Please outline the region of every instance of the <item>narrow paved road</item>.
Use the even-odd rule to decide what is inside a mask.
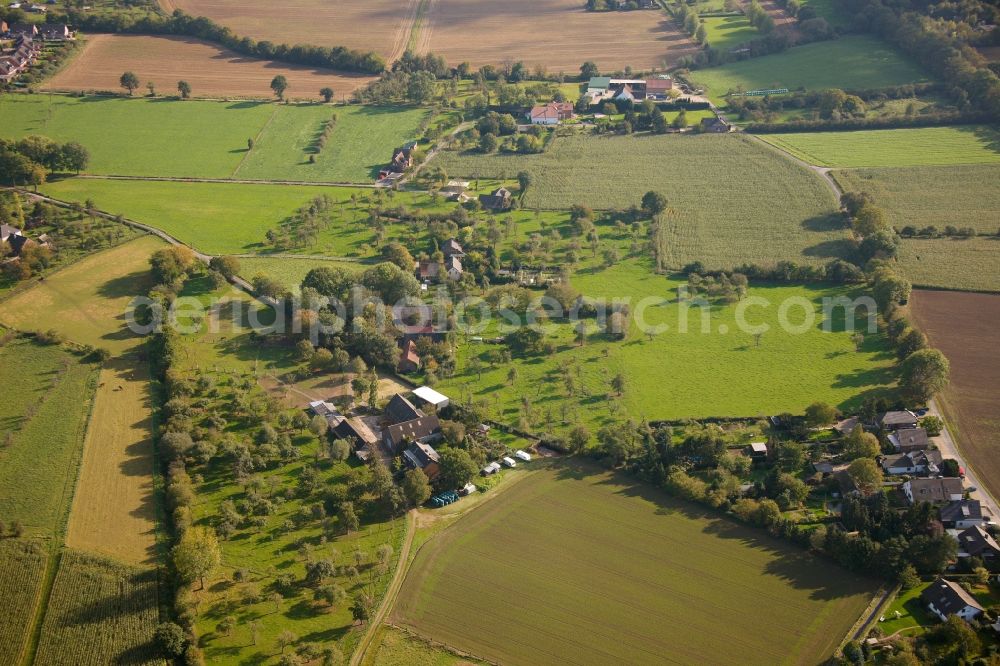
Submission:
[[[360,666],[379,628],[393,606],[409,566],[409,553],[412,545],[416,527],[416,509],[411,509],[406,516],[406,534],[400,551],[398,564],[378,610],[370,620],[365,633],[351,657],[350,666]]]
[[[973,487],[977,490],[970,493],[970,497],[977,500],[992,513],[994,520],[1000,520],[1000,505],[984,486],[976,475],[975,471],[964,458],[949,430],[946,426],[939,436],[932,439],[944,458],[953,458],[964,468],[967,487]],[[929,414],[937,416],[947,425],[948,421],[944,417],[938,406],[935,398],[929,402]]]
[[[831,175],[832,168],[814,165],[799,158],[776,146],[767,142],[752,134],[744,133],[744,135],[749,137],[767,147],[778,152],[790,160],[816,173],[822,177],[834,194],[839,205],[841,198],[844,193],[836,181]]]

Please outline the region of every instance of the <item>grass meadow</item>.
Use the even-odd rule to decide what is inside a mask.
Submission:
[[[117,356],[134,348],[141,340],[124,325],[126,308],[133,297],[144,294],[151,285],[148,260],[151,254],[165,245],[159,238],[144,236],[91,256],[47,277],[44,281],[4,302],[0,322],[22,330],[56,330],[72,342],[106,348]]]
[[[483,658],[502,663],[662,663],[665,655],[679,663],[704,662],[707,636],[711,636],[713,663],[765,663],[816,664],[829,657],[874,594],[877,584],[817,560],[804,551],[698,507],[680,502],[625,476],[605,472],[582,460],[536,462],[540,469],[459,519],[420,549],[403,585],[390,620],[422,635]]]
[[[74,355],[56,346],[42,346],[25,337],[15,339],[0,347],[0,385],[9,388],[0,407],[0,518],[9,523],[18,519],[24,524],[27,534],[51,538],[61,536],[74,491],[92,399],[97,385],[98,372],[94,365],[83,363]]]
[[[418,127],[430,112],[421,108],[399,109],[391,107],[353,106],[334,107],[316,105],[312,106],[279,106],[258,137],[252,150],[234,173],[234,178],[255,180],[276,179],[281,180],[360,183],[372,182],[391,158],[393,150],[407,142],[418,138]],[[323,129],[323,124],[335,115],[337,120],[324,148],[320,149],[316,142]],[[308,162],[312,155],[314,163]]]
[[[761,135],[761,139],[809,163],[819,166],[841,168],[943,166],[974,164],[1000,164],[1000,132],[986,126],[958,126],[839,132],[798,133]]]
[[[743,43],[750,41],[759,37],[760,33],[753,27],[744,15],[736,16],[706,17],[703,20],[705,26],[708,44],[714,48],[728,50],[734,48]]]
[[[621,137],[559,136],[544,154],[524,156],[445,152],[436,158],[449,175],[471,177],[511,178],[521,169],[533,174],[534,180],[525,197],[524,208],[562,208],[581,203],[599,210],[637,205],[645,191],[656,190],[667,196],[672,211],[668,216],[668,265],[678,268],[696,259],[711,267],[732,267],[749,261],[764,264],[785,260],[807,263],[825,262],[848,253],[848,239],[832,191],[819,176],[750,138],[733,135],[662,136],[640,135]]]
[[[966,239],[939,238],[933,239],[903,239],[898,260],[903,273],[916,286],[920,286],[973,291],[989,291],[1000,292],[1000,262],[998,258],[1000,251],[1000,240],[996,237],[977,237]]]
[[[0,102],[0,116],[4,117],[0,138],[14,139],[37,133],[59,141],[80,141],[92,154],[87,173],[101,175],[270,180],[337,181],[371,183],[379,168],[390,161],[393,148],[415,137],[427,110],[348,106],[334,107],[318,104],[289,105],[252,101],[225,102],[156,98],[74,97],[42,94],[5,96]],[[307,163],[325,121],[336,112],[338,121],[324,149],[316,155],[315,164]],[[255,141],[252,151],[247,149],[250,138]]]
[[[29,631],[33,623],[47,565],[48,555],[39,541],[3,538],[0,542],[0,594],[4,607],[0,617],[0,666],[18,666],[21,662],[22,653],[29,638]]]
[[[705,87],[709,97],[720,101],[729,91],[782,88],[793,90],[801,88],[810,89],[840,88],[845,89],[869,89],[915,83],[929,80],[929,76],[897,50],[877,38],[865,35],[850,35],[831,41],[823,41],[792,48],[783,52],[691,72],[690,78],[697,84]]]
[[[384,625],[378,629],[378,635],[366,653],[362,666],[466,666],[483,663],[466,657],[461,657],[443,648],[395,627]]]
[[[255,257],[253,258],[240,258],[240,275],[249,280],[258,275],[262,274],[278,281],[289,290],[297,291],[306,275],[310,270],[321,267],[342,268],[359,273],[370,266],[360,262],[328,260],[318,259],[313,260],[306,258],[298,259]]]
[[[748,325],[768,324],[758,347],[752,335],[738,329],[737,305],[714,304],[709,308],[687,308],[687,333],[681,333],[683,310],[675,301],[680,281],[653,274],[646,262],[629,260],[605,270],[579,271],[572,279],[573,286],[587,297],[631,298],[632,312],[653,326],[668,325],[667,331],[648,339],[633,322],[625,341],[613,341],[590,320],[587,341],[581,347],[571,324],[554,322],[546,339],[554,343],[557,351],[550,356],[515,356],[512,364],[519,372],[513,386],[508,386],[508,365],[490,365],[489,354],[493,346],[469,343],[459,345],[457,374],[440,382],[439,390],[458,399],[481,401],[495,419],[515,425],[525,416],[535,431],[565,432],[581,421],[595,432],[602,424],[626,418],[668,420],[718,416],[750,417],[787,412],[799,413],[812,402],[821,401],[844,408],[855,407],[868,395],[890,391],[894,383],[893,359],[881,335],[868,335],[859,353],[848,332],[838,331],[838,321],[832,322],[832,332],[821,331],[821,298],[859,295],[846,288],[816,285],[802,286],[752,284],[748,295],[767,299],[771,306],[744,310]],[[779,324],[779,308],[785,299],[797,299],[800,304],[786,311],[787,321],[803,329],[801,334],[784,333]],[[626,388],[620,397],[610,389],[610,379],[620,372],[626,377]],[[803,303],[815,309],[814,323],[808,327]],[[482,361],[481,376],[470,363],[474,356]],[[496,322],[482,336],[502,334]],[[640,311],[638,301],[650,296],[649,306]],[[567,387],[566,372],[573,376],[573,391]],[[526,416],[522,400],[531,406]],[[702,333],[703,316],[709,332]]]
[[[149,569],[137,569],[97,557],[67,549],[61,555],[59,567],[48,603],[34,663],[62,666],[94,665],[110,663],[165,666],[166,662],[157,655],[159,651],[153,641],[153,633],[159,620],[156,571]]]
[[[845,191],[868,192],[885,212],[892,224],[898,229],[908,225],[920,228],[931,225],[942,231],[948,224],[960,228],[972,227],[979,233],[996,234],[1000,227],[1000,164],[956,165],[948,167],[923,167],[838,170],[833,175]]]

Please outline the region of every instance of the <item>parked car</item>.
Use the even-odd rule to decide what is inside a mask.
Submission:
[[[508,456],[502,457],[502,462],[508,467],[513,468],[517,466],[516,461],[512,458]]]
[[[515,451],[515,457],[523,461],[527,462],[531,460],[531,455],[526,452],[522,450]]]

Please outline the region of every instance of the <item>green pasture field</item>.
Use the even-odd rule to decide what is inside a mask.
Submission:
[[[944,167],[879,168],[875,169],[837,170],[833,175],[845,191],[865,192],[873,196],[877,205],[883,209],[897,230],[909,225],[919,228],[934,226],[941,232],[948,224],[960,228],[973,227],[978,233],[997,234],[1000,226],[1000,163],[993,165],[957,165]]]
[[[538,155],[482,155],[474,153],[442,152],[435,161],[451,175],[464,176],[512,177],[524,169],[535,177],[524,199],[524,208],[567,209],[577,203],[600,209],[622,208],[639,204],[644,193],[653,189],[667,196],[671,210],[665,220],[669,235],[667,265],[678,268],[696,259],[711,267],[732,267],[748,262],[766,264],[788,259],[800,263],[823,263],[848,254],[848,236],[837,210],[837,199],[822,178],[751,138],[735,135],[640,135],[613,137],[573,136],[556,138],[548,151]]]
[[[275,108],[274,104],[253,102],[182,101],[161,99],[89,97],[38,94],[34,95],[5,95],[0,101],[0,137],[10,139],[34,134],[46,136],[58,141],[76,141],[84,145],[92,155],[88,173],[110,175],[228,178],[233,173],[246,152],[247,138],[256,136]]]
[[[67,549],[63,551],[52,591],[47,605],[35,662],[42,664],[74,666],[83,663],[117,663],[166,665],[153,641],[153,633],[159,621],[159,610],[157,596],[157,575],[155,570],[134,568],[95,556]],[[94,661],[80,661],[89,657]]]
[[[937,238],[933,239],[903,239],[899,253],[899,261],[902,271],[915,286],[935,287],[960,290],[1000,292],[1000,237],[979,237],[967,239]]]
[[[26,337],[15,339],[0,347],[0,385],[10,388],[0,406],[0,486],[0,516],[8,524],[16,519],[21,521],[30,535],[52,537],[61,534],[74,491],[90,406],[96,388],[98,372],[95,365],[80,362],[79,358],[57,346],[43,346]]]
[[[444,648],[437,646],[399,629],[383,625],[378,630],[378,635],[367,651],[363,664],[367,666],[464,666],[482,663],[465,657],[460,657]]]
[[[677,663],[703,663],[709,636],[713,664],[771,663],[816,664],[828,658],[874,595],[877,584],[816,559],[804,551],[698,507],[674,499],[627,476],[609,473],[579,459],[529,463],[539,468],[494,499],[475,508],[421,548],[402,587],[390,620],[429,638],[498,663],[662,663],[666,655]]]
[[[332,107],[321,105],[305,106],[279,106],[258,137],[252,150],[234,174],[234,178],[257,180],[269,179],[303,181],[366,183],[376,180],[379,170],[389,163],[394,149],[409,141],[417,139],[419,125],[430,112],[421,108],[398,109],[391,107],[353,106]],[[324,123],[334,115],[336,121],[325,147],[320,150],[316,143]],[[314,155],[315,163],[309,164],[310,155]]]
[[[1000,132],[985,126],[957,126],[840,132],[772,134],[759,135],[761,139],[809,163],[820,166],[842,168],[936,166],[946,166],[968,164],[1000,164]]]
[[[39,541],[4,539],[0,541],[0,599],[3,599],[4,608],[0,616],[0,666],[17,666],[20,662],[21,654],[28,640],[47,564],[48,556]]]
[[[286,288],[293,291],[297,291],[307,273],[314,268],[326,267],[333,268],[341,268],[360,273],[371,265],[359,262],[313,259],[304,258],[300,259],[255,257],[239,259],[241,276],[248,280],[258,275],[265,275],[280,282]]]
[[[799,286],[752,284],[748,296],[766,298],[769,307],[744,306],[748,325],[768,324],[758,346],[752,334],[738,327],[737,305],[713,304],[710,308],[682,307],[675,302],[680,280],[654,275],[646,261],[627,260],[605,270],[578,270],[571,284],[586,297],[630,299],[633,318],[625,341],[614,341],[589,320],[586,344],[579,346],[572,324],[553,321],[546,339],[557,346],[554,355],[515,356],[511,364],[518,372],[513,386],[508,385],[508,364],[490,364],[492,346],[470,342],[458,346],[458,373],[440,381],[439,390],[462,401],[481,401],[493,418],[515,426],[523,414],[522,397],[531,404],[531,431],[565,432],[578,422],[586,423],[594,434],[602,424],[626,418],[660,420],[718,416],[753,417],[786,412],[798,413],[816,400],[847,409],[856,408],[866,396],[889,392],[895,381],[892,357],[881,334],[867,335],[859,353],[835,311],[830,333],[821,330],[823,297],[860,296],[849,288],[817,285]],[[788,304],[787,321],[798,326],[807,321],[803,303],[816,310],[814,320],[801,334],[785,332],[779,325],[779,310],[787,299],[796,299],[800,305]],[[638,316],[653,326],[666,324],[670,329],[649,338],[637,326]],[[617,397],[610,387],[610,379],[620,372],[627,379],[624,394]],[[506,333],[496,321],[478,336],[490,337]],[[473,356],[482,360],[482,375],[469,368]],[[571,396],[563,372],[572,373],[576,389]],[[683,312],[687,312],[687,333],[681,332]],[[868,324],[858,315],[858,328]]]
[[[761,37],[760,33],[751,25],[745,16],[706,17],[702,19],[705,25],[708,44],[714,48],[727,50],[749,41]]]
[[[846,26],[850,24],[851,20],[851,16],[837,5],[836,0],[803,0],[800,6],[807,6],[816,10],[818,16],[825,19],[831,26]]]
[[[132,299],[145,293],[152,286],[149,274],[149,256],[166,244],[154,236],[143,236],[86,258],[49,276],[45,280],[5,301],[0,309],[0,322],[22,330],[56,330],[72,342],[105,348],[117,355],[131,350],[142,340],[126,328],[125,312]]]
[[[707,89],[709,97],[719,101],[730,91],[780,88],[813,90],[830,88],[853,89],[869,89],[915,83],[929,80],[929,76],[899,52],[877,38],[865,35],[850,35],[831,41],[822,41],[795,47],[781,53],[759,57],[715,67],[693,71],[690,76],[693,81]]]

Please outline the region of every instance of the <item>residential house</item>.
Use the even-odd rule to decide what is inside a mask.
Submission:
[[[966,529],[972,527],[981,527],[989,522],[988,517],[984,514],[982,504],[977,500],[970,500],[961,499],[951,502],[940,509],[940,519],[944,527],[952,529]]]
[[[881,464],[886,474],[892,475],[909,474],[934,475],[940,472],[939,466],[943,460],[940,452],[936,450],[917,450],[884,457]]]
[[[440,193],[450,200],[462,202],[466,201],[470,198],[465,194],[470,185],[470,181],[453,180],[449,180],[444,187],[440,188]]]
[[[450,239],[442,246],[441,250],[445,257],[456,256],[460,258],[464,257],[465,255],[463,248],[455,239]]]
[[[921,600],[931,612],[943,621],[950,615],[956,615],[968,622],[983,613],[984,609],[972,595],[967,592],[958,584],[939,577],[934,583],[925,589],[921,596]]]
[[[45,41],[67,41],[73,39],[73,34],[66,24],[41,24],[38,29],[38,36]]]
[[[5,224],[0,224],[0,242],[9,242],[10,237],[13,236],[22,235],[21,229]]]
[[[543,125],[557,125],[562,121],[574,118],[574,107],[572,103],[566,102],[549,102],[549,103],[532,107],[526,115],[529,120],[532,124]]]
[[[835,424],[834,428],[840,435],[845,436],[853,432],[856,426],[860,424],[860,420],[857,416],[844,419]]]
[[[389,401],[383,413],[386,422],[391,425],[414,420],[426,416],[415,405],[402,395],[397,393]]]
[[[428,386],[422,386],[413,390],[413,394],[416,400],[421,404],[427,404],[431,405],[438,411],[447,407],[450,403],[450,399],[432,388]]]
[[[428,281],[435,280],[439,274],[441,269],[441,264],[432,260],[425,260],[418,262],[417,275],[420,280]]]
[[[415,340],[409,339],[403,343],[402,352],[397,367],[397,372],[404,374],[415,372],[420,369],[420,356],[417,354]]]
[[[752,461],[762,461],[766,460],[768,453],[766,442],[753,442],[748,447],[747,452]]]
[[[504,187],[500,187],[488,195],[480,195],[479,200],[483,208],[491,210],[506,210],[511,207],[512,199],[512,193]]]
[[[934,478],[932,479],[915,479],[907,481],[902,485],[902,489],[909,502],[913,504],[922,501],[940,505],[962,500],[964,496],[964,486],[961,478]]]
[[[713,117],[707,118],[702,118],[700,126],[700,131],[708,133],[724,133],[729,132],[731,128],[729,123],[723,117]]]
[[[907,411],[889,411],[878,416],[876,423],[881,429],[888,431],[896,431],[902,429],[913,429],[917,428],[918,422],[918,418],[913,412]]]
[[[15,23],[10,25],[10,33],[15,37],[22,35],[34,38],[38,35],[38,27],[32,23]]]
[[[437,477],[439,470],[440,457],[433,447],[425,443],[417,442],[406,449],[403,453],[402,459],[404,464],[411,469],[421,469],[430,481]]]
[[[387,449],[395,455],[401,452],[407,443],[432,443],[440,439],[440,421],[436,415],[422,416],[418,418],[390,425],[383,430],[383,442]]]
[[[673,79],[667,76],[648,79],[646,79],[646,99],[650,99],[660,101],[664,101],[669,99],[669,91],[673,89]]]
[[[347,440],[352,443],[352,448],[356,450],[362,447],[367,447],[371,449],[378,444],[379,438],[363,419],[359,417],[352,417],[348,418],[341,418],[333,429],[334,435],[339,438]]]
[[[927,432],[924,428],[904,428],[890,433],[887,438],[897,452],[908,452],[928,449],[931,446]]]
[[[448,278],[454,281],[461,279],[464,271],[459,257],[455,255],[445,257],[444,267]]]
[[[984,560],[995,560],[1000,554],[1000,546],[994,538],[980,526],[973,526],[953,535],[958,543],[958,558],[978,557]]]

